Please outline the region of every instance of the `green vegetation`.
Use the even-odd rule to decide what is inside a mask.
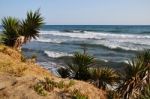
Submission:
[[[118,83],[119,81],[120,76],[118,75],[120,74],[116,73],[118,72],[110,68],[105,67],[107,68],[95,68],[90,70],[91,72],[91,78],[95,81],[95,85],[99,88],[105,90],[107,86],[107,85],[111,85],[112,86]]]
[[[140,98],[141,99],[150,99],[150,84],[149,84],[145,86],[141,93]]]
[[[67,85],[63,80],[62,82],[62,80],[58,82],[54,82],[54,81],[46,77],[45,80],[39,82],[34,86],[34,90],[40,95],[45,96],[47,92],[50,92],[54,90],[54,88],[57,88],[66,90],[70,87],[75,84],[75,82],[71,80],[70,81]]]
[[[123,98],[127,99],[134,98],[138,98],[145,85],[145,84],[149,84],[149,60],[150,58],[146,56],[149,56],[150,54],[150,52],[149,51],[145,51],[143,52],[138,55],[137,56],[135,59],[130,62],[129,61],[129,66],[127,67],[125,72],[126,74],[126,75],[123,80],[123,81],[120,85],[118,89],[118,91],[121,95]]]
[[[42,96],[46,96],[47,94],[45,90],[44,89],[43,85],[41,83],[37,83],[34,87],[34,89],[38,94]]]
[[[94,58],[90,56],[86,53],[87,54],[83,53],[84,54],[79,53],[75,53],[72,59],[72,61],[73,61],[71,65],[69,64],[70,69],[73,71],[74,77],[72,78],[79,80],[94,80],[94,82],[91,82],[95,84],[98,88],[103,89],[105,90],[107,86],[107,85],[111,85],[112,86],[118,83],[119,82],[120,76],[118,72],[113,69],[109,68],[95,68],[91,67],[94,66]]]
[[[88,96],[85,95],[80,92],[79,90],[75,89],[71,92],[72,94],[72,99],[88,99]]]
[[[43,18],[39,12],[39,10],[38,10],[34,12],[31,12],[33,11],[27,12],[27,16],[26,19],[25,19],[21,21],[19,19],[11,17],[6,17],[2,19],[3,34],[1,35],[3,35],[2,39],[2,43],[3,43],[8,46],[12,47],[16,47],[14,48],[19,49],[22,45],[23,44],[27,43],[29,41],[33,38],[35,39],[39,36],[39,32],[40,28],[43,23]]]
[[[41,15],[39,11],[40,10],[36,10],[38,11],[32,12],[33,11],[27,12],[27,18],[21,22],[21,33],[20,34],[25,37],[25,44],[28,40],[29,42],[33,37],[35,39],[37,39],[35,38],[39,36],[39,32],[40,28],[43,24],[43,20],[44,20],[42,16],[41,18]]]
[[[125,71],[126,76],[124,77],[123,81],[120,85],[118,89],[118,91],[121,95],[124,98],[128,99],[132,98],[136,98],[140,95],[142,90],[144,89],[142,88],[146,85],[145,84],[149,83],[149,78],[150,80],[149,75],[150,75],[149,72],[150,74],[149,69],[150,69],[149,66],[150,66],[149,62],[150,58],[149,55],[150,57],[150,52],[148,51],[144,51],[137,55],[137,57],[130,62]]]
[[[69,66],[75,75],[73,78],[79,80],[92,80],[92,83],[98,87],[99,88],[107,91],[108,92],[107,96],[108,94],[109,99],[118,99],[122,98],[127,99],[132,99],[139,98],[141,93],[142,91],[143,93],[143,87],[145,87],[145,85],[150,84],[150,51],[148,50],[146,51],[141,52],[132,60],[131,60],[125,70],[125,74],[120,73],[115,70],[111,68],[106,67],[104,68],[95,68],[91,67],[94,66],[94,58],[86,54],[76,53],[74,55],[72,59],[72,64],[70,65],[69,63]],[[111,87],[116,86],[116,89],[112,89],[114,90],[112,91],[107,87],[108,85],[113,86]],[[146,90],[145,88],[144,90]],[[148,92],[148,89],[147,90]]]
[[[70,77],[70,73],[72,73],[73,77],[72,78],[79,80],[90,81],[99,88],[104,90],[108,93],[107,94],[108,99],[149,99],[150,97],[150,52],[149,50],[139,53],[133,60],[129,61],[129,63],[125,70],[125,74],[122,74],[122,75],[115,70],[111,68],[105,67],[107,68],[94,68],[94,61],[95,61],[93,57],[87,54],[86,50],[87,50],[85,46],[83,46],[84,53],[83,54],[79,53],[75,53],[73,57],[72,58],[72,63],[68,64],[68,68],[62,68],[58,69],[58,71],[62,78],[65,78]],[[39,10],[38,10],[34,12],[31,12],[33,11],[27,12],[27,18],[21,21],[16,18],[10,17],[6,17],[2,19],[3,34],[1,35],[0,36],[0,42],[10,47],[12,47],[19,50],[21,46],[29,41],[33,38],[34,39],[39,36],[39,30],[43,23],[43,18],[39,12]],[[18,76],[18,77],[23,75],[27,68],[27,67],[23,65],[14,59],[13,61],[9,61],[5,59],[9,56],[11,56],[16,59],[20,57],[20,61],[25,62],[28,60],[22,55],[18,55],[14,52],[9,50],[6,46],[0,49],[1,54],[6,54],[6,55],[2,61],[1,59],[0,70],[0,71],[4,72],[5,71],[10,74],[13,75]],[[76,83],[72,80],[67,84],[62,80],[58,82],[54,82],[54,81],[48,78],[45,78],[45,80],[39,82],[34,86],[34,90],[40,95],[42,96],[46,96],[48,92],[50,92],[54,90],[54,88],[63,89],[67,91],[68,88],[75,84]],[[88,99],[88,97],[80,92],[80,91],[76,89],[71,92],[72,98],[73,99]],[[117,85],[117,89],[110,90],[107,86],[109,85],[112,87],[116,85]],[[35,59],[36,59],[36,55],[34,55],[30,58]],[[15,55],[12,54],[14,53]]]
[[[94,58],[86,54],[76,53],[75,53],[72,60],[73,61],[72,64],[70,64],[68,65],[73,72],[74,75],[75,73],[74,78],[74,79],[83,80],[88,80],[90,76],[90,74],[88,70],[89,67],[92,66],[93,62],[94,64]]]
[[[7,17],[6,19],[6,17],[2,19],[2,25],[4,30],[3,31],[3,35],[2,42],[6,45],[13,47],[15,42],[17,38],[18,36],[19,38],[19,32],[18,34],[19,30],[19,26],[20,28],[19,21],[19,20],[15,18],[11,17]]]
[[[0,34],[0,44],[1,42],[3,37],[1,33]]]
[[[68,86],[69,87],[73,86],[75,83],[75,81],[74,80],[70,80]]]

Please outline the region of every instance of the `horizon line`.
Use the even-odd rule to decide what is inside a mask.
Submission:
[[[138,24],[140,25],[128,24],[130,25],[127,24],[123,25],[125,24],[118,25],[120,24],[43,24],[46,25],[56,26],[61,25],[59,26],[63,25],[66,26],[64,25],[69,26],[73,26],[77,25],[75,26],[79,25],[90,26],[90,25],[93,26],[91,25],[96,26],[150,26],[150,23],[149,25],[145,24],[147,25],[141,24],[142,25]],[[1,23],[0,26],[2,26]]]

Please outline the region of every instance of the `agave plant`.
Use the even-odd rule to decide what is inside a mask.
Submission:
[[[90,78],[90,75],[88,69],[91,65],[92,67],[93,61],[94,63],[94,58],[86,54],[76,53],[75,53],[72,60],[73,63],[72,64],[68,64],[69,67],[73,72],[75,74],[74,77],[76,79],[82,80],[86,80]]]
[[[146,76],[147,66],[146,68],[143,61],[138,59],[135,59],[130,62],[129,63],[129,64],[125,71],[126,73],[125,79],[124,77],[122,84],[119,86],[118,90],[120,94],[121,94],[124,99],[128,99],[132,98],[130,99],[134,98],[134,99],[138,97],[140,93],[140,92],[145,84],[145,82],[147,75]]]
[[[6,17],[2,19],[2,23],[3,31],[2,30],[3,33],[2,42],[7,45],[12,47],[13,46],[14,46],[15,41],[19,35],[20,23],[18,19],[11,17]]]
[[[98,68],[92,69],[91,68],[90,73],[92,77],[92,79],[96,81],[95,85],[99,88],[104,89],[104,91],[107,87],[107,85],[111,85],[112,86],[118,83],[119,81],[119,79],[120,77],[118,72],[110,68],[106,67],[104,68]]]
[[[2,19],[3,35],[3,39],[2,39],[4,44],[11,47],[15,47],[17,49],[21,47],[22,45],[22,44],[26,43],[26,42],[31,40],[32,38],[35,39],[39,36],[39,32],[41,25],[42,27],[43,22],[43,18],[39,12],[39,10],[38,10],[34,12],[31,12],[33,11],[27,12],[27,18],[25,20],[19,21],[18,19],[10,17],[5,17],[7,18]]]

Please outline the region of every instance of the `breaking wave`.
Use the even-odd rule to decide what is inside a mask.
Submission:
[[[72,56],[72,54],[64,53],[65,52],[60,52],[48,51],[44,51],[45,54],[49,57],[53,58],[57,58],[65,56]]]
[[[37,40],[37,41],[42,42],[59,43],[65,43],[63,44],[69,43],[74,44],[83,43],[83,42],[90,45],[100,46],[104,46],[111,49],[115,49],[130,50],[134,51],[146,49],[150,49],[150,35],[146,34],[123,34],[111,33],[95,32],[91,32],[87,31],[81,32],[80,31],[76,32],[69,31],[65,32],[55,31],[41,31],[40,36]]]

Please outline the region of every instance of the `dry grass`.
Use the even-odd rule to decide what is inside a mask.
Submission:
[[[69,97],[74,90],[79,90],[82,95],[84,95],[88,97],[88,99],[105,99],[105,92],[101,91],[103,90],[98,89],[92,85],[82,81],[71,80],[69,79],[64,79],[56,77],[53,75],[47,70],[39,66],[33,62],[28,60],[24,62],[22,62],[20,53],[10,48],[0,45],[0,99],[44,99],[71,99],[71,97]],[[37,94],[34,90],[34,87],[39,81],[44,80],[45,77],[47,77],[51,79],[53,81],[58,84],[58,87],[54,87],[54,88],[52,91],[48,92],[46,96],[41,96]]]
[[[0,52],[5,53],[3,54],[7,55],[16,60],[19,60],[20,62],[21,58],[21,54],[17,51],[5,46],[1,44],[0,45]]]
[[[22,62],[21,59],[22,57],[20,53],[19,52],[12,49],[3,45],[0,45],[0,72],[3,72],[11,74],[18,76],[21,76],[25,74],[27,75],[42,76],[50,76],[50,73],[36,64],[32,61],[28,60],[30,61],[27,60],[26,62]]]

